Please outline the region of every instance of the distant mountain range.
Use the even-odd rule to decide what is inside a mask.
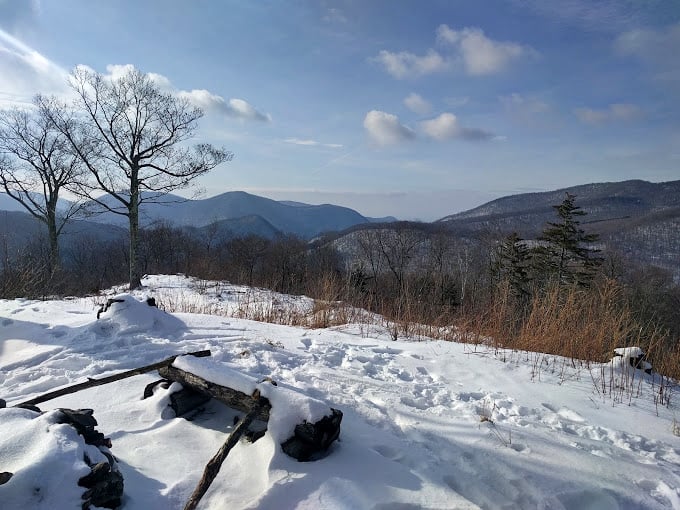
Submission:
[[[499,238],[514,231],[527,240],[540,235],[546,223],[556,218],[553,206],[561,203],[567,192],[576,196],[576,204],[588,214],[581,219],[585,229],[600,234],[600,247],[616,251],[637,261],[670,269],[680,278],[680,180],[661,183],[633,180],[621,182],[588,184],[547,192],[512,195],[495,200],[470,210],[448,216],[430,224],[419,224],[426,230],[445,228],[457,236],[477,236],[484,232]],[[349,208],[326,204],[314,205],[288,201],[277,201],[243,192],[229,192],[203,200],[188,200],[172,195],[163,196],[162,203],[144,202],[141,209],[141,224],[146,227],[162,223],[184,228],[195,235],[225,238],[254,234],[269,238],[282,234],[293,234],[305,239],[312,239],[328,232],[339,233],[377,227],[377,223],[388,224],[397,221],[393,218],[368,218]],[[0,193],[0,233],[7,249],[35,238],[42,232],[42,226],[9,197]],[[63,240],[64,244],[82,243],[82,239],[108,240],[127,235],[127,217],[107,212],[68,225]],[[105,229],[101,228],[102,223],[110,225]]]
[[[363,223],[396,221],[394,217],[380,218],[368,218],[349,208],[329,204],[313,205],[297,202],[281,202],[243,192],[229,192],[202,200],[189,200],[173,195],[166,195],[153,201],[150,195],[143,196],[146,200],[140,207],[140,224],[144,227],[162,224],[183,228],[198,236],[222,239],[252,234],[270,238],[285,234],[292,234],[305,239],[311,239],[326,232],[339,231]],[[83,219],[69,222],[61,241],[67,248],[83,239],[110,240],[126,235],[128,218],[106,210],[92,202],[89,209],[100,211]],[[30,240],[44,236],[43,225],[36,220],[16,201],[0,192],[0,235],[4,240],[6,249],[14,250]],[[119,204],[109,195],[102,200],[115,210]],[[101,228],[102,223],[109,226],[105,229]],[[64,208],[69,204],[64,201]]]
[[[514,232],[527,239],[534,238],[540,234],[548,221],[556,221],[555,211],[552,206],[560,204],[568,193],[576,195],[575,203],[588,214],[581,218],[583,229],[600,235],[600,245],[639,262],[668,268],[680,279],[680,180],[660,183],[654,183],[638,180],[620,182],[588,184],[548,192],[513,195],[495,200],[471,210],[442,218],[437,222],[462,235],[484,231],[497,233],[503,235]]]
[[[530,234],[549,220],[554,219],[554,210],[552,206],[561,203],[567,192],[576,196],[576,204],[589,214],[584,221],[592,222],[609,221],[618,219],[638,217],[680,206],[680,180],[661,183],[655,183],[639,180],[631,180],[622,182],[586,184],[547,192],[519,194],[497,199],[470,210],[442,218],[438,222],[447,222],[451,225],[464,225],[476,229],[483,227],[501,228],[505,225],[511,225],[514,230],[525,230]]]
[[[308,240],[325,232],[342,230],[358,224],[380,221],[397,221],[392,217],[376,219],[365,217],[353,209],[329,204],[313,205],[296,202],[277,201],[240,191],[235,191],[200,200],[189,200],[173,195],[166,195],[155,201],[145,201],[140,208],[140,221],[143,226],[149,226],[161,222],[180,227],[215,228],[226,234],[231,231],[235,236],[250,233],[270,238],[278,234],[293,234]],[[91,218],[92,221],[123,226],[127,225],[127,218],[110,212],[105,212]],[[105,197],[106,203],[114,207],[118,205],[111,197]]]

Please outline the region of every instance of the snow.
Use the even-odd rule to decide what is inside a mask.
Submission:
[[[83,460],[83,452],[87,449],[84,441],[71,426],[56,423],[57,410],[40,415],[27,409],[0,409],[0,427],[3,432],[0,438],[1,470],[14,474],[8,483],[0,487],[0,499],[3,508],[26,508],[51,510],[57,508],[78,508],[82,505],[81,495],[83,490],[77,486],[78,479],[87,474],[90,470]]]
[[[645,355],[640,347],[627,347],[623,348],[617,348],[613,351],[619,356],[621,356],[627,359],[632,358],[638,358]]]
[[[79,489],[74,482],[88,470],[81,460],[85,446],[72,429],[54,422],[53,408],[93,408],[98,427],[110,440],[125,481],[124,510],[182,509],[208,462],[224,442],[238,413],[213,400],[190,418],[174,418],[166,405],[175,386],[157,389],[152,397],[141,400],[144,386],[158,377],[149,373],[41,403],[42,415],[10,406],[62,386],[152,363],[179,353],[211,349],[211,358],[178,357],[174,365],[250,393],[257,387],[273,403],[268,434],[253,444],[241,442],[231,452],[201,504],[201,509],[445,509],[454,508],[637,509],[680,509],[680,438],[672,433],[674,421],[679,419],[677,386],[668,388],[672,396],[670,406],[657,405],[658,380],[631,367],[620,357],[602,365],[572,367],[556,357],[545,356],[537,377],[534,353],[496,353],[481,346],[438,341],[391,341],[388,331],[377,325],[357,324],[324,329],[306,329],[235,318],[247,292],[250,300],[310,311],[310,300],[224,284],[208,285],[181,276],[147,276],[145,292],[125,295],[97,320],[96,313],[102,298],[44,301],[0,300],[0,395],[10,407],[0,410],[0,470],[15,473],[0,489],[1,509],[80,507]],[[332,407],[344,411],[341,435],[325,458],[303,464],[285,456],[279,445],[302,419],[315,421]],[[635,393],[618,400],[602,391],[603,378],[620,377],[613,384],[621,386],[633,372]],[[147,295],[162,303],[182,304],[194,313],[167,313],[142,302]]]

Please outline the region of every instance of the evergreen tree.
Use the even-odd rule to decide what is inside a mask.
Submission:
[[[496,257],[493,264],[493,271],[500,280],[506,280],[509,284],[514,294],[519,297],[528,297],[530,294],[531,277],[529,272],[531,260],[531,254],[529,249],[522,238],[515,231],[502,241],[497,250]]]
[[[559,218],[559,222],[549,222],[539,239],[544,244],[536,248],[538,265],[537,270],[560,285],[574,283],[585,286],[589,285],[597,268],[601,265],[602,259],[595,254],[600,250],[593,249],[590,245],[598,240],[598,234],[587,233],[581,228],[579,218],[588,214],[575,204],[576,196],[568,193],[561,204],[553,206]]]

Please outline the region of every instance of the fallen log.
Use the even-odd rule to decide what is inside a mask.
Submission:
[[[202,497],[206,493],[219,471],[221,466],[231,450],[237,443],[241,436],[247,431],[250,424],[258,413],[261,407],[266,399],[259,396],[259,392],[256,390],[255,394],[252,398],[255,402],[252,409],[243,417],[213,458],[209,461],[197,486],[185,506],[183,510],[195,510]]]
[[[254,413],[253,418],[268,423],[272,407],[270,401],[257,392],[255,397],[229,387],[217,384],[193,373],[168,365],[159,369],[160,376],[170,381],[178,382],[184,386],[214,398],[230,407],[249,414]],[[300,461],[307,461],[319,459],[323,454],[339,436],[343,413],[336,409],[330,408],[328,414],[315,423],[305,422],[296,425],[292,436],[286,439],[281,445],[284,452],[288,455]],[[274,381],[268,379],[271,383],[275,385]]]
[[[228,406],[243,412],[248,413],[254,408],[256,401],[252,396],[234,389],[216,384],[192,373],[182,370],[170,365],[166,365],[158,369],[159,374],[165,379],[181,383],[184,386],[208,395],[224,403]],[[260,397],[261,401],[255,419],[268,422],[271,405],[268,399]]]
[[[17,407],[34,406],[40,403],[69,394],[93,387],[107,384],[127,378],[153,371],[172,364],[178,356],[183,356],[206,357],[211,355],[210,350],[202,350],[169,357],[159,362],[98,379],[88,379],[87,381],[55,390],[13,406]]]

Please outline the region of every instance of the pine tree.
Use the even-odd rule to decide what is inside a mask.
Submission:
[[[531,254],[529,249],[522,238],[515,231],[503,240],[498,247],[495,260],[493,266],[493,270],[500,280],[506,280],[509,284],[514,294],[519,297],[528,297],[530,294],[531,277],[529,272],[531,259]]]
[[[598,240],[598,234],[587,233],[581,228],[579,218],[588,214],[575,204],[576,196],[568,193],[561,204],[553,206],[559,218],[559,222],[549,222],[539,239],[543,244],[536,248],[538,265],[538,272],[543,274],[560,285],[578,284],[584,286],[589,285],[597,268],[601,265],[602,259],[596,255],[599,250],[593,249],[590,245]]]

